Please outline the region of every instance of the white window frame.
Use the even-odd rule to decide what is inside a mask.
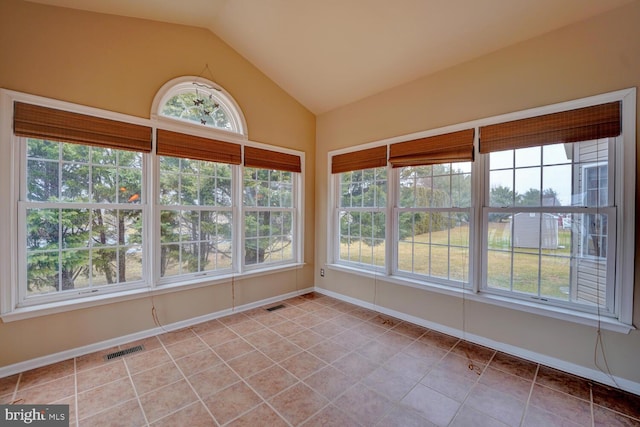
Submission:
[[[392,274],[402,277],[406,277],[412,280],[420,281],[458,288],[469,288],[471,281],[471,266],[472,260],[471,251],[473,230],[475,226],[474,215],[474,211],[471,205],[468,207],[459,207],[455,206],[447,207],[399,207],[400,185],[400,178],[401,168],[394,168],[394,187],[395,191],[394,198],[395,202],[393,206],[393,230],[395,234],[393,244],[394,252],[392,270]],[[466,213],[469,218],[469,248],[467,246],[466,281],[459,281],[426,274],[405,271],[399,269],[399,246],[400,238],[399,234],[400,222],[399,216],[403,213],[444,213],[449,214]],[[473,163],[471,161],[471,170],[470,174],[472,184],[474,178]],[[473,184],[470,189],[471,197],[470,203],[473,203]],[[450,180],[455,174],[449,173]],[[451,245],[448,245],[449,251],[451,250]],[[431,257],[428,262],[431,263]]]
[[[633,329],[632,323],[635,261],[635,203],[636,167],[636,87],[580,99],[463,123],[456,125],[402,136],[332,151],[327,154],[328,198],[327,215],[329,219],[327,252],[328,268],[380,279],[396,284],[469,299],[475,301],[539,315],[626,333]],[[611,177],[611,164],[615,169],[614,175],[615,185],[610,178],[609,186],[614,188],[615,208],[599,208],[600,213],[610,213],[609,233],[616,232],[615,247],[607,252],[616,254],[610,274],[615,274],[615,286],[609,288],[607,306],[593,312],[583,311],[574,305],[547,305],[542,301],[527,301],[511,296],[486,291],[483,285],[486,274],[486,246],[484,239],[487,210],[482,207],[488,197],[488,169],[485,165],[488,155],[481,155],[478,151],[479,127],[611,102],[622,101],[622,134],[616,140],[615,159],[609,159]],[[337,253],[339,249],[339,226],[336,213],[339,207],[338,174],[331,174],[331,158],[336,155],[460,130],[475,128],[475,160],[472,165],[472,194],[470,244],[469,288],[459,289],[422,278],[397,275],[397,251],[394,244],[387,244],[386,264],[383,271],[371,271],[361,267],[340,262]],[[396,210],[398,193],[396,174],[388,173],[387,216],[387,242],[398,242]],[[514,210],[532,211],[543,208],[519,207]],[[555,207],[553,211],[564,212],[563,207]]]
[[[273,146],[248,140],[245,122],[241,110],[237,107],[238,133],[203,126],[165,117],[159,117],[157,113],[162,98],[172,88],[169,82],[156,94],[151,120],[4,89],[0,90],[0,181],[7,184],[0,186],[0,194],[7,202],[0,205],[0,212],[3,219],[0,223],[0,232],[3,237],[0,242],[0,317],[7,322],[166,293],[179,289],[189,289],[226,283],[234,277],[253,276],[300,268],[304,258],[304,219],[301,212],[304,207],[304,193],[305,153],[300,151]],[[20,174],[26,164],[26,158],[20,148],[20,138],[13,134],[13,110],[16,101],[87,115],[150,127],[152,131],[152,152],[143,154],[144,165],[142,191],[144,196],[143,219],[143,251],[146,255],[143,270],[143,280],[128,284],[103,287],[87,293],[82,290],[72,295],[51,295],[27,306],[21,303],[21,297],[25,295],[18,282],[26,267],[24,233],[19,231],[18,223],[24,224],[24,207],[18,208],[21,180]],[[245,269],[241,261],[243,244],[243,222],[235,219],[242,218],[242,165],[232,165],[232,188],[234,204],[231,208],[234,220],[232,233],[233,247],[233,268],[204,275],[196,274],[176,280],[163,282],[159,277],[160,231],[159,215],[160,207],[156,200],[159,193],[159,161],[155,151],[157,128],[239,144],[242,150],[248,145],[260,148],[299,156],[301,161],[301,173],[293,173],[295,224],[293,228],[294,250],[293,259],[282,263],[272,263]],[[173,80],[181,83],[194,81],[190,76]],[[230,105],[238,107],[234,100]]]
[[[157,229],[157,241],[154,245],[157,254],[154,258],[155,265],[154,272],[154,276],[159,286],[163,285],[182,282],[199,278],[231,274],[234,270],[235,249],[234,244],[236,239],[235,228],[235,223],[237,220],[233,213],[236,202],[236,194],[235,187],[237,187],[236,174],[237,165],[229,165],[231,169],[231,197],[232,205],[228,207],[224,207],[215,205],[170,205],[160,204],[159,199],[156,203],[157,207],[155,214],[155,222]],[[161,237],[161,212],[169,210],[180,212],[183,211],[206,211],[229,212],[232,218],[231,233],[231,241],[232,249],[231,264],[229,268],[212,269],[185,273],[163,277],[161,274],[161,248],[162,244]],[[154,194],[154,197],[159,198],[160,176],[160,157],[172,157],[170,156],[155,156],[155,161],[156,167],[155,172],[157,177],[158,189]]]
[[[342,207],[340,202],[341,198],[341,178],[344,173],[350,173],[358,171],[351,171],[335,174],[334,184],[335,204],[335,209],[332,213],[334,228],[338,234],[334,241],[334,247],[333,254],[335,254],[334,263],[350,268],[361,269],[367,271],[386,274],[386,268],[389,252],[387,243],[385,247],[385,262],[383,266],[379,266],[374,263],[368,263],[356,262],[340,258],[341,249],[340,236],[340,215],[341,211],[352,212],[369,213],[373,214],[381,213],[385,215],[385,244],[389,239],[389,211],[387,207],[389,203],[389,179],[391,171],[389,167],[386,167],[387,180],[386,184],[387,188],[387,206],[357,207]],[[368,168],[362,170],[380,169],[378,168]],[[372,262],[374,256],[372,252]]]
[[[88,202],[84,203],[60,202],[38,202],[26,200],[27,190],[27,141],[27,137],[16,137],[17,149],[20,158],[19,179],[20,191],[18,205],[18,242],[25,242],[26,238],[27,220],[27,209],[85,209],[89,211],[89,215],[93,215],[92,211],[98,209],[117,210],[137,210],[141,211],[142,227],[142,247],[146,246],[146,240],[148,225],[148,195],[145,189],[145,171],[147,170],[148,154],[141,152],[142,169],[141,180],[141,203],[132,209],[132,205],[121,203]],[[27,285],[27,250],[26,245],[18,245],[18,307],[26,307],[79,298],[91,293],[110,293],[143,287],[147,279],[146,275],[148,270],[148,256],[142,258],[142,276],[140,280],[93,287],[79,288],[73,291],[54,292],[38,295],[29,296],[26,291]],[[92,257],[89,261],[91,267]]]
[[[582,183],[587,182],[586,177],[587,171],[593,169],[597,169],[603,166],[607,166],[607,175],[608,179],[607,186],[607,200],[610,201],[609,195],[615,195],[614,191],[613,186],[615,179],[612,173],[612,169],[615,170],[615,167],[611,168],[608,163],[602,162],[593,162],[595,163],[587,164],[583,165],[582,172]],[[580,244],[580,252],[582,257],[596,259],[604,259],[599,256],[589,255],[585,249],[586,240],[590,234],[585,232],[584,239]],[[587,215],[592,215],[594,214],[585,213],[583,216],[584,219]],[[582,223],[583,227],[586,222],[583,220]],[[606,228],[610,229],[610,224],[608,224]],[[585,192],[587,192],[589,188],[585,188]],[[607,248],[607,253],[609,253],[609,248]],[[588,197],[586,193],[584,197]],[[607,244],[609,240],[607,237]],[[599,209],[602,210],[602,207]]]
[[[241,179],[243,191],[238,203],[241,211],[240,217],[237,221],[241,228],[240,232],[242,237],[241,242],[241,246],[237,249],[241,256],[238,256],[238,263],[242,271],[249,271],[258,270],[266,268],[275,268],[281,265],[286,265],[292,263],[299,263],[301,259],[301,239],[297,239],[295,235],[302,236],[300,225],[301,222],[300,201],[302,197],[301,184],[302,184],[301,173],[291,172],[292,196],[292,207],[246,206],[245,207],[243,198],[244,194],[244,167],[242,167],[242,175]],[[246,238],[245,234],[246,228],[245,220],[247,212],[286,212],[291,214],[292,220],[291,230],[293,235],[292,244],[292,259],[272,262],[267,262],[251,264],[246,264],[244,251]],[[272,170],[261,168],[249,168],[253,169]],[[288,154],[295,154],[292,151]]]
[[[245,141],[248,137],[248,132],[245,118],[239,105],[231,95],[224,88],[212,81],[201,77],[193,76],[182,76],[173,79],[165,83],[156,94],[152,103],[151,114],[151,119],[160,123],[165,123],[171,126],[175,126],[176,122],[190,127],[193,129],[202,129],[202,126],[190,121],[178,119],[161,114],[161,110],[167,101],[174,96],[184,93],[193,92],[198,88],[206,90],[224,111],[231,125],[231,131],[209,126],[204,128],[227,137],[235,138],[239,137]]]

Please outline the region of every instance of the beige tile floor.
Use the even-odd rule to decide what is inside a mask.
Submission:
[[[103,351],[0,379],[0,403],[55,403],[70,404],[71,426],[366,426],[640,426],[640,397],[601,385],[555,370],[318,294],[309,294],[284,301],[285,308],[271,312],[259,308]],[[145,350],[106,362],[104,354],[143,343]]]

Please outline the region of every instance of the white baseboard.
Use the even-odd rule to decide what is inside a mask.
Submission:
[[[640,383],[617,377],[611,377],[603,372],[525,349],[493,340],[446,326],[404,313],[367,302],[321,288],[315,287],[314,291],[361,307],[369,309],[409,322],[453,336],[515,356],[585,378],[607,385],[620,388],[633,394],[640,395]]]
[[[231,314],[238,313],[307,293],[311,292],[315,289],[312,287],[303,289],[235,307],[234,309],[227,309],[177,322],[123,336],[68,350],[36,358],[6,366],[0,367],[0,378],[12,375],[51,364],[121,345],[131,342],[158,335],[164,332],[176,330],[191,326],[211,320],[223,317]]]

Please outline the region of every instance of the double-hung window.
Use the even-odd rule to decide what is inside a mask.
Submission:
[[[159,176],[158,210],[160,230],[159,276],[164,281],[230,271],[233,265],[233,245],[234,165],[239,165],[241,158],[241,145],[159,129],[157,135],[158,172]]]
[[[454,286],[466,286],[469,282],[469,268],[470,264],[469,247],[470,232],[473,217],[471,207],[471,169],[473,157],[474,129],[461,131],[391,144],[389,161],[396,171],[396,207],[394,216],[397,239],[394,274]]]
[[[338,232],[335,250],[337,263],[368,269],[379,269],[385,267],[387,204],[387,147],[383,146],[334,156],[332,160],[332,173],[336,175],[338,201],[335,219]]]
[[[142,249],[145,244],[145,232],[146,194],[143,183],[147,152],[151,150],[151,130],[147,127],[88,116],[20,102],[15,102],[14,130],[18,140],[21,159],[18,226],[20,254],[18,305],[24,306],[76,297],[91,293],[116,290],[144,284],[146,259]]]
[[[485,189],[484,232],[486,254],[483,285],[486,292],[542,301],[546,303],[589,311],[597,310],[602,313],[615,314],[615,278],[617,205],[614,176],[616,153],[621,147],[621,102],[615,102],[481,127],[480,151],[487,154],[485,161],[488,184]]]
[[[297,211],[299,178],[301,170],[301,158],[296,155],[257,148],[250,146],[245,146],[244,154],[243,185],[244,260],[243,267],[254,268],[260,266],[293,262],[297,257],[297,242],[294,238],[299,220]]]

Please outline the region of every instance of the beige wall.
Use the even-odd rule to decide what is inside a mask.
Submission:
[[[244,112],[251,140],[300,150],[306,152],[305,205],[305,267],[301,269],[236,281],[233,302],[230,283],[155,296],[154,300],[161,322],[168,324],[308,287],[313,285],[314,235],[315,116],[208,30],[57,8],[15,0],[1,0],[0,5],[0,87],[146,118],[150,116],[151,103],[155,94],[166,81],[182,75],[198,75],[207,63],[213,73],[213,79],[231,94]],[[0,324],[0,367],[42,356],[153,328],[150,297],[4,324]],[[8,185],[3,182],[0,195],[7,197]],[[5,233],[10,225],[4,224],[1,230]]]
[[[318,269],[327,263],[327,152],[332,150],[410,133],[579,98],[640,85],[640,1],[628,6],[457,66],[322,115],[317,118],[316,175],[316,264]],[[593,328],[474,302],[465,301],[464,319],[466,331],[492,340],[596,370],[593,360],[596,332]],[[316,270],[315,284],[320,287],[369,302],[375,299],[377,304],[453,328],[461,329],[463,318],[462,299],[413,288],[396,285],[327,269],[323,279]],[[627,335],[610,332],[603,333],[607,359],[613,375],[640,383],[640,370],[637,363],[640,352],[640,332],[633,331]],[[640,286],[636,286],[634,320],[635,326],[640,326]],[[636,260],[636,278],[640,277],[640,269]]]

